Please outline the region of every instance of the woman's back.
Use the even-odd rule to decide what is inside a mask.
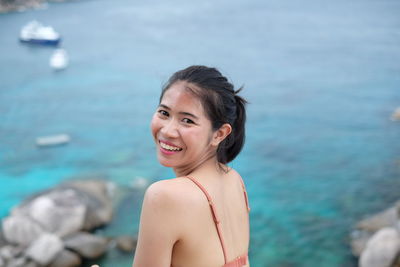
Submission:
[[[216,179],[211,179],[200,177],[191,177],[194,181],[187,177],[173,179],[164,182],[171,184],[171,187],[175,188],[183,206],[181,214],[176,218],[176,222],[182,226],[182,235],[178,242],[175,243],[172,258],[172,267],[184,267],[188,266],[195,267],[207,267],[214,266],[222,267],[225,263],[223,249],[216,225],[213,216],[213,211],[205,194],[200,187],[202,187],[208,194],[213,204],[219,224],[220,234],[225,247],[227,262],[230,262],[240,256],[247,255],[249,240],[249,227],[247,201],[239,174],[232,170],[230,172]]]

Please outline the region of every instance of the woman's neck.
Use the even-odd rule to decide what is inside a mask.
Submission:
[[[174,171],[177,177],[185,176],[190,175],[196,173],[213,173],[217,174],[221,172],[223,172],[221,168],[221,164],[219,163],[218,162],[216,156],[207,159],[203,161],[201,161],[195,165],[174,168]],[[225,170],[226,166],[222,166]]]

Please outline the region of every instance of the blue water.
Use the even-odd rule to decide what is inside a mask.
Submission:
[[[381,209],[400,198],[400,123],[391,121],[390,115],[400,102],[400,2],[391,0],[283,1],[269,0],[239,1],[163,1],[93,0],[49,4],[48,9],[0,15],[0,217],[6,216],[10,208],[32,193],[76,177],[98,177],[111,180],[121,185],[129,185],[138,177],[144,177],[151,181],[171,177],[173,173],[157,164],[148,126],[162,85],[172,72],[192,64],[216,65],[236,84],[245,86],[243,94],[251,103],[248,107],[247,142],[244,151],[231,165],[241,173],[248,187],[251,207],[251,243],[249,252],[252,266],[286,267],[291,266],[357,266],[348,246],[348,237],[352,224],[367,214]],[[53,48],[33,47],[17,43],[19,29],[33,18],[52,26],[63,35],[62,47],[68,51],[70,58],[69,68],[56,74],[47,64]],[[136,233],[142,192],[126,189],[111,225],[103,231],[106,236]],[[69,145],[41,150],[35,146],[35,137],[68,132],[72,139]],[[105,266],[130,266],[133,256],[112,251],[98,262]]]

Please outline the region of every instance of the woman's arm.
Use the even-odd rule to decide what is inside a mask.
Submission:
[[[179,199],[173,191],[173,187],[169,186],[168,181],[160,181],[151,185],[147,190],[144,197],[141,214],[137,246],[133,263],[133,267],[171,267],[171,262],[172,250],[175,243],[179,240],[180,228],[178,215],[179,203]]]

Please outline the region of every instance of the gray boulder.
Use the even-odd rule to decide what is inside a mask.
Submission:
[[[27,245],[29,244],[45,232],[41,226],[36,222],[30,218],[26,216],[19,214],[20,215],[15,215],[7,217],[3,220],[2,225],[5,239],[9,242],[14,244]]]
[[[127,252],[132,253],[134,250],[136,246],[137,240],[130,236],[120,236],[115,239],[117,248],[124,252]]]
[[[83,228],[86,211],[86,207],[80,199],[80,194],[74,190],[65,188],[56,188],[56,189],[49,191],[44,194],[40,195],[33,199],[16,208],[12,212],[13,215],[23,215],[28,217],[39,223],[47,232],[51,232],[56,234],[62,236],[78,231]]]
[[[29,260],[28,260],[23,267],[42,267],[33,261]]]
[[[108,223],[112,220],[113,209],[112,194],[112,184],[99,180],[85,180],[66,183],[33,196],[26,200],[20,205],[12,210],[11,215],[3,219],[0,229],[0,266],[46,266],[50,265],[54,267],[59,266],[64,267],[81,266],[80,256],[89,259],[94,259],[104,254],[107,250],[108,242],[106,238],[79,231],[90,230]],[[74,252],[65,249],[61,238],[65,239],[65,246]],[[11,246],[15,244],[19,246]]]
[[[103,255],[107,251],[108,239],[85,232],[79,232],[70,235],[64,238],[64,243],[65,247],[76,252],[84,258],[91,259],[95,259]]]
[[[362,253],[359,260],[359,267],[390,267],[394,262],[399,254],[400,250],[400,236],[397,230],[393,228],[387,227],[380,230],[373,235],[368,242],[366,248]]]
[[[372,235],[371,233],[364,231],[358,230],[354,230],[351,234],[351,246],[352,252],[354,256],[359,257],[366,246],[368,241]]]
[[[8,244],[7,240],[5,238],[2,228],[2,224],[0,224],[0,247],[2,247]]]
[[[387,227],[396,227],[397,222],[399,219],[400,201],[399,201],[389,208],[359,222],[356,227],[358,229],[367,231],[372,233],[377,231],[382,228]]]
[[[352,232],[351,235],[351,246],[353,254],[358,257],[360,256],[362,252],[366,247],[368,240],[378,231],[383,228],[388,227],[396,228],[398,226],[400,218],[399,216],[400,206],[400,200],[391,207],[385,210],[367,218],[360,221]]]
[[[391,117],[392,120],[397,121],[395,120],[400,120],[400,107],[397,107],[393,113]]]
[[[57,254],[63,250],[63,244],[61,239],[55,234],[46,233],[42,235],[29,246],[25,252],[28,257],[38,263],[45,266],[52,262],[55,258]]]
[[[0,257],[0,266],[3,267],[40,267],[39,265],[32,261],[28,259],[23,255],[18,255],[20,256],[13,256],[12,258],[6,259]]]
[[[6,266],[9,267],[25,267],[28,262],[28,260],[24,257],[15,257],[17,258],[13,258],[8,261]]]
[[[87,209],[83,230],[89,231],[95,228],[109,223],[112,219],[113,212],[113,208],[111,196],[111,192],[112,184],[101,180],[85,180],[83,181],[82,180],[69,182],[66,186],[69,186],[82,193],[82,195],[86,197],[82,199],[86,205]]]
[[[8,233],[10,224],[4,230],[7,241],[28,244],[44,231],[54,233],[62,237],[81,230],[90,230],[108,223],[112,220],[113,208],[109,187],[110,183],[99,180],[86,180],[84,181],[75,181],[64,184],[36,195],[26,200],[12,211],[11,217],[17,216],[19,218],[10,220],[13,221],[17,220],[19,229],[12,228],[18,230],[18,237],[11,237]],[[24,234],[19,234],[22,230]]]
[[[23,248],[24,247],[20,247],[9,245],[7,245],[0,248],[0,258],[4,260],[4,261],[8,261],[14,258],[18,258],[18,257],[22,256]]]
[[[76,267],[81,266],[82,261],[80,257],[75,253],[69,250],[65,249],[63,249],[56,257],[54,261],[48,266],[51,267]]]

